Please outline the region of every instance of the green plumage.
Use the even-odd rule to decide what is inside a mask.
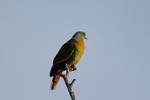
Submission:
[[[56,74],[59,69],[64,69],[66,63],[69,67],[70,67],[75,65],[80,59],[83,53],[83,52],[84,51],[80,52],[82,50],[79,50],[77,41],[76,41],[73,39],[70,40],[63,45],[55,57],[53,61],[53,66],[51,70],[50,76],[52,76]]]
[[[53,90],[58,82],[59,79],[63,70],[65,70],[65,65],[67,64],[69,68],[69,70],[76,69],[75,65],[76,65],[82,56],[84,51],[84,39],[86,39],[86,34],[83,32],[76,32],[76,34],[68,41],[62,46],[55,57],[53,61],[53,65],[50,72],[50,76],[54,76],[52,82],[51,89]]]
[[[54,59],[53,64],[54,65],[60,64],[66,62],[71,59],[74,54],[75,54],[75,51],[76,47],[74,43],[76,41],[72,39],[70,40],[62,46],[58,53],[57,54]]]

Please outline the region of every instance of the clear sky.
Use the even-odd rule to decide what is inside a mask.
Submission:
[[[75,91],[77,100],[146,100],[150,100],[150,5],[150,0],[73,0],[4,0],[0,0],[0,100],[70,100],[70,97],[62,79],[60,81],[55,91],[51,91],[49,87],[51,80],[49,76],[49,71],[52,65],[53,59],[62,44],[72,37],[73,34],[77,31],[86,31],[88,39],[86,42],[86,49],[83,57],[77,66],[77,71],[70,73],[70,80],[76,77],[77,81],[74,85],[73,90]]]

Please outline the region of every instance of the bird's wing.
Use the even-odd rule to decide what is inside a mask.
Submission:
[[[59,64],[64,63],[68,60],[69,60],[72,55],[73,55],[74,51],[74,49],[75,49],[73,44],[75,44],[72,42],[76,42],[75,41],[71,39],[72,40],[70,40],[63,45],[55,57],[53,63],[53,65],[55,65]]]

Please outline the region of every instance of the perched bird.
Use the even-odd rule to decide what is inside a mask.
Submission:
[[[53,77],[51,85],[51,90],[54,90],[59,80],[62,73],[65,69],[66,63],[67,65],[69,70],[72,71],[76,70],[75,64],[76,65],[78,63],[84,52],[85,45],[84,44],[84,39],[88,39],[86,37],[86,33],[84,32],[79,31],[75,33],[72,38],[63,45],[58,52],[53,61],[53,65],[50,71],[50,77]]]

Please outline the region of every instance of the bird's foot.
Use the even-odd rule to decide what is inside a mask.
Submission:
[[[71,66],[70,71],[74,71],[78,69],[74,66]]]

